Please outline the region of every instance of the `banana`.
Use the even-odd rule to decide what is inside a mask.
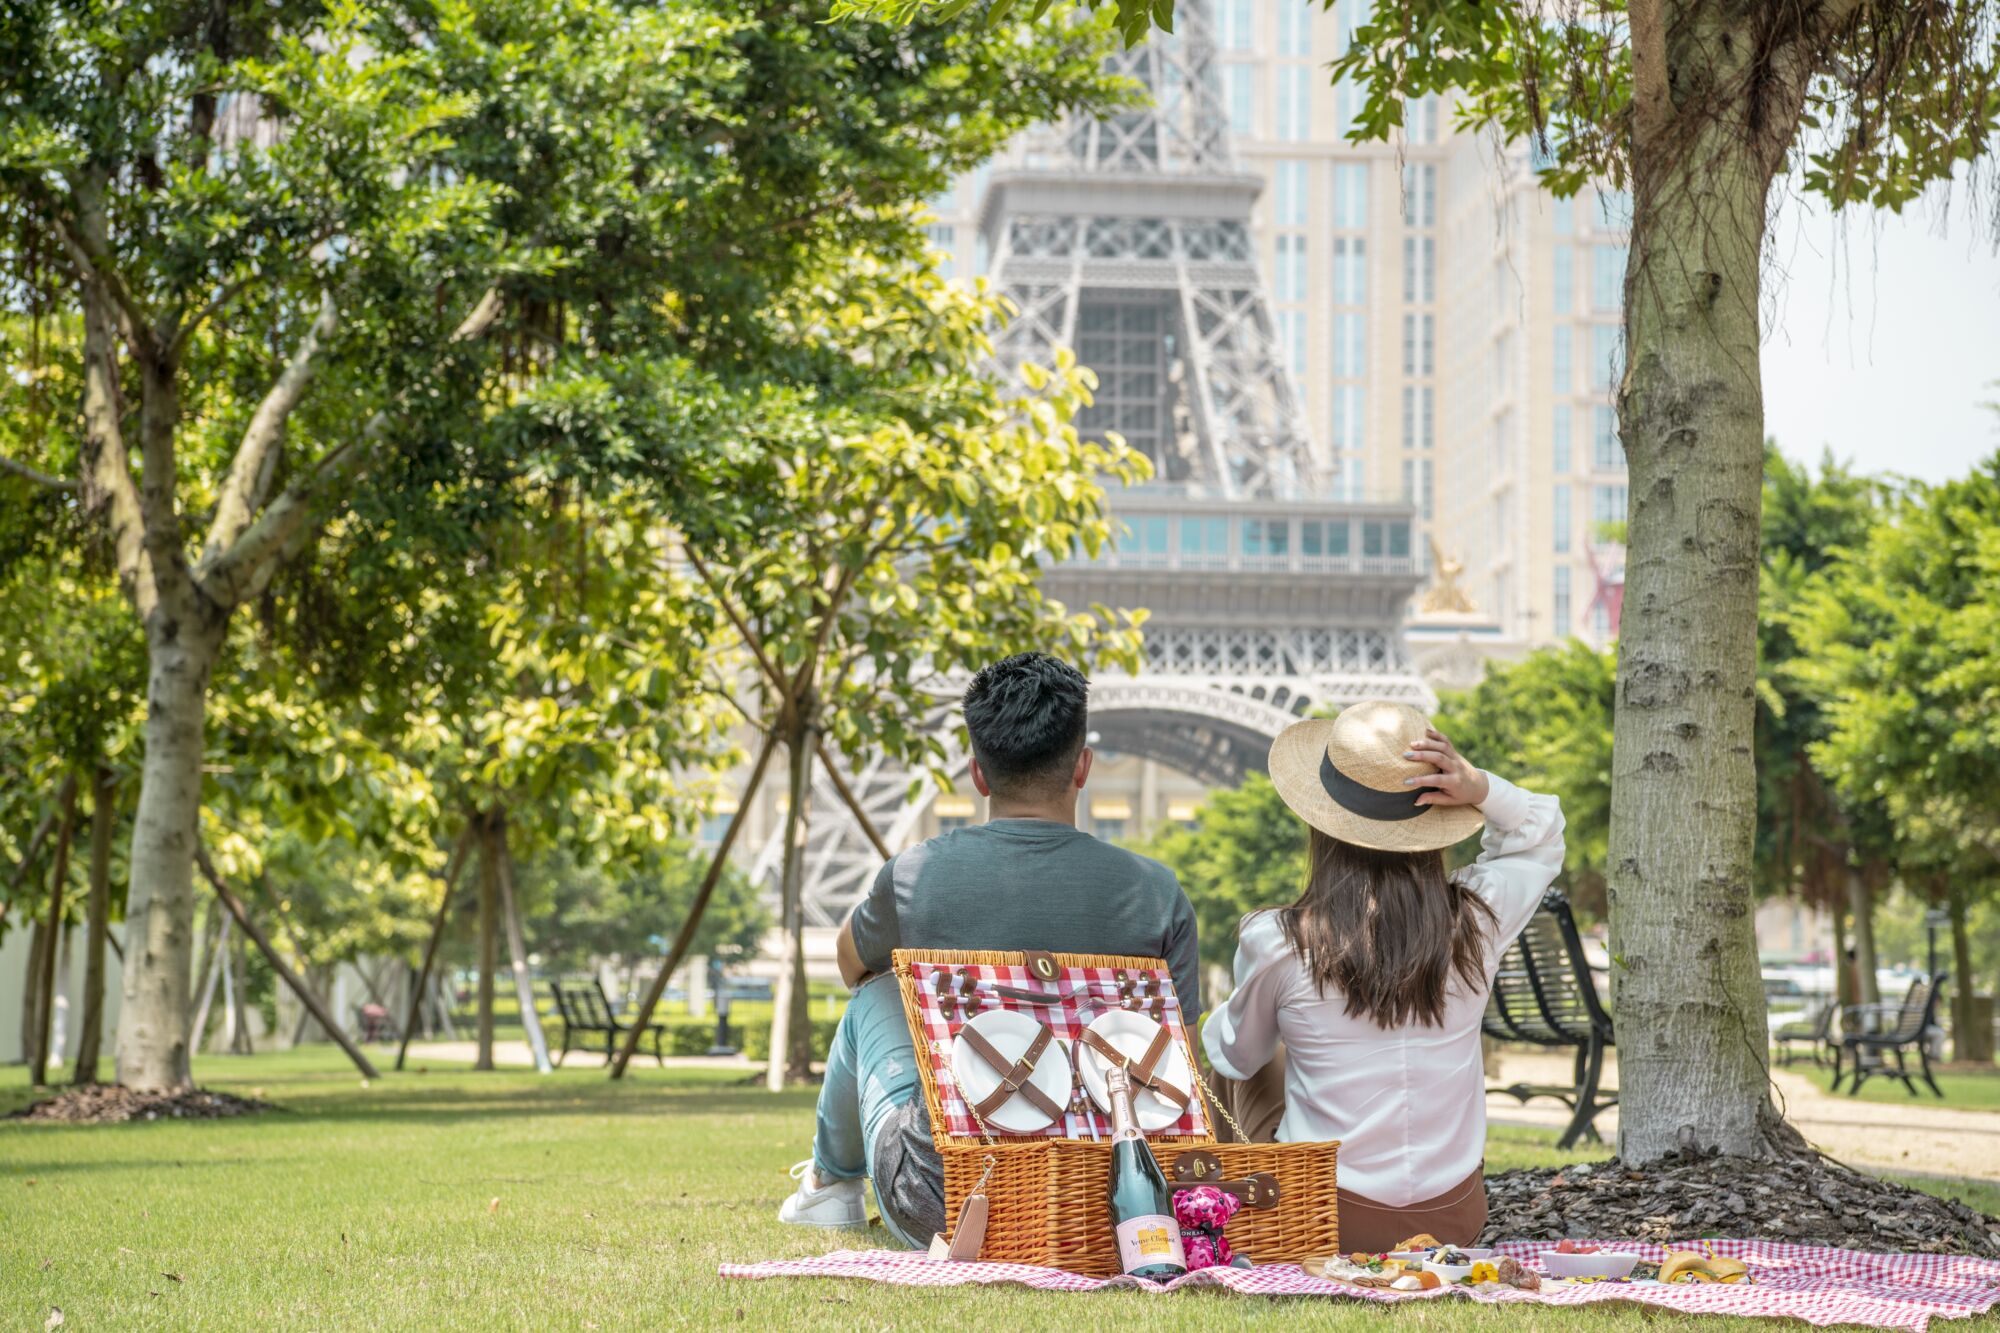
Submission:
[[[1661,1265],[1659,1277],[1661,1282],[1670,1283],[1680,1281],[1739,1283],[1748,1279],[1748,1266],[1740,1260],[1690,1251],[1671,1251]]]

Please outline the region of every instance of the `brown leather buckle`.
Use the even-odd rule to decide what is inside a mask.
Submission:
[[[1053,954],[1046,951],[1030,950],[1023,952],[1024,968],[1032,978],[1046,985],[1054,983],[1060,973],[1060,968]]]
[[[982,1123],[1017,1093],[1054,1121],[1061,1117],[1062,1109],[1030,1081],[1039,1060],[1054,1040],[1054,1034],[1047,1026],[1038,1023],[1036,1036],[1019,1059],[1010,1062],[985,1038],[969,1025],[958,1033],[971,1049],[1000,1076],[999,1087],[971,1108]]]
[[[1113,1065],[1125,1068],[1134,1082],[1147,1088],[1185,1112],[1191,1102],[1191,1094],[1167,1081],[1157,1071],[1157,1065],[1172,1041],[1170,1031],[1162,1024],[1143,1054],[1136,1061],[1094,1030],[1085,1029],[1081,1038],[1084,1043]]]
[[[1172,1178],[1176,1185],[1185,1188],[1206,1186],[1239,1196],[1246,1206],[1260,1209],[1275,1207],[1280,1199],[1280,1188],[1277,1178],[1271,1172],[1256,1172],[1240,1180],[1221,1179],[1223,1168],[1221,1161],[1213,1152],[1197,1149],[1181,1153],[1174,1160],[1171,1168]]]

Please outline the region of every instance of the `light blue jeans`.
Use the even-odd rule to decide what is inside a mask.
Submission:
[[[832,1039],[817,1105],[813,1157],[816,1175],[822,1180],[853,1179],[871,1175],[878,1136],[893,1112],[919,1097],[919,1076],[910,1032],[895,977],[883,974],[866,982],[849,1002]],[[886,1207],[881,1211],[886,1228],[906,1248],[924,1248],[929,1242],[906,1234]]]

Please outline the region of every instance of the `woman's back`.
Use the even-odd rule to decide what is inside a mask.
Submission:
[[[1464,930],[1469,952],[1444,948],[1437,939],[1409,940],[1383,934],[1383,904],[1394,894],[1368,895],[1344,917],[1338,907],[1300,921],[1300,910],[1315,905],[1311,892],[1295,908],[1257,912],[1244,920],[1235,965],[1236,991],[1204,1027],[1204,1045],[1219,1074],[1247,1080],[1283,1049],[1285,1108],[1276,1135],[1280,1141],[1339,1139],[1340,1186],[1392,1208],[1435,1197],[1476,1170],[1484,1152],[1485,1115],[1479,1027],[1500,952],[1526,924],[1563,863],[1562,818],[1558,802],[1488,775],[1490,787],[1481,807],[1487,820],[1479,861],[1424,891],[1450,899],[1457,910],[1403,923],[1410,931]],[[1335,978],[1357,976],[1357,993],[1349,994]],[[1339,967],[1315,949],[1341,954]],[[1420,987],[1410,982],[1419,971],[1429,979]]]

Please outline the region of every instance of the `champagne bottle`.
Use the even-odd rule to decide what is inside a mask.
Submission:
[[[1108,1186],[1109,1209],[1122,1270],[1128,1274],[1161,1282],[1186,1273],[1185,1254],[1167,1182],[1136,1122],[1129,1076],[1123,1067],[1113,1067],[1107,1073],[1107,1092],[1111,1106],[1112,1154]]]

